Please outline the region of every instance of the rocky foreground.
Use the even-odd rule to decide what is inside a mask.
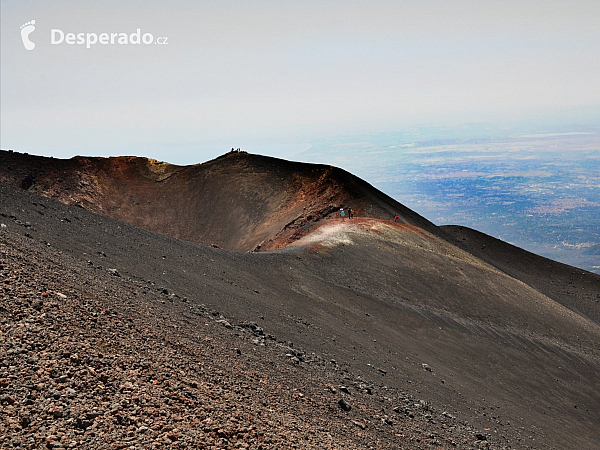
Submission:
[[[471,427],[447,412],[435,410],[423,399],[353,375],[341,364],[307,353],[264,332],[257,323],[232,323],[217,312],[156,286],[151,280],[134,279],[68,255],[5,227],[0,232],[0,448],[133,448],[251,448],[256,449],[311,448],[357,449],[362,448],[513,448],[504,437]]]

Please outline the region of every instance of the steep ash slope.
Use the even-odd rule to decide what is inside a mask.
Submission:
[[[329,166],[300,163],[245,153],[229,153],[207,163],[182,167],[138,157],[99,158],[77,157],[67,160],[39,157],[0,150],[0,181],[51,197],[68,204],[82,206],[91,211],[184,240],[240,251],[265,250],[280,248],[308,233],[319,221],[337,215],[340,207],[353,208],[357,215],[388,219],[398,212],[403,222],[419,226],[434,233],[440,233],[433,224],[358,178],[340,169]]]
[[[353,419],[368,420],[367,431],[387,415],[393,428],[380,431],[402,449],[402,426],[420,417],[439,427],[427,445],[439,438],[446,447],[454,439],[461,423],[472,427],[467,446],[484,437],[495,448],[596,448],[599,441],[600,393],[599,327],[545,295],[431,233],[417,227],[372,219],[326,220],[311,233],[281,251],[258,253],[240,253],[208,248],[167,237],[45,199],[23,190],[0,185],[1,211],[11,230],[27,234],[36,242],[45,242],[87,265],[101,277],[109,275],[108,269],[116,269],[124,280],[155,284],[148,292],[167,292],[164,299],[178,305],[185,296],[190,307],[205,304],[208,309],[222,313],[232,322],[253,322],[287,346],[302,351],[296,356],[299,366],[322,363],[345,376],[349,403],[374,395],[380,396],[381,417]],[[272,342],[269,338],[259,335],[258,344]],[[360,434],[365,430],[349,422]],[[419,414],[407,407],[416,404]],[[407,394],[415,401],[404,402]]]
[[[483,437],[485,433],[448,413],[433,407],[421,397],[356,375],[341,361],[335,363],[267,333],[256,323],[227,317],[199,302],[206,299],[228,303],[231,293],[219,275],[235,263],[220,252],[162,236],[0,185],[0,220],[9,226],[0,228],[0,394],[0,446],[32,448],[213,448],[418,449],[460,446],[465,449],[492,448],[505,441],[504,436]],[[183,250],[202,260],[204,283],[194,286],[194,297],[181,297],[178,285],[167,289],[150,277],[173,268],[171,257]],[[113,264],[143,273],[146,279],[112,268]],[[89,244],[105,251],[79,253]],[[149,246],[148,251],[133,250],[140,241]],[[188,266],[192,260],[184,254],[178,254]]]
[[[461,246],[484,261],[513,277],[522,281],[568,308],[600,325],[600,276],[595,274],[542,257],[467,227],[457,226],[442,226],[445,232],[457,239]]]

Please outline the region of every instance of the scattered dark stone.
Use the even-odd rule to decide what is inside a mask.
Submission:
[[[84,417],[78,417],[75,422],[76,427],[84,430],[90,427],[93,423],[92,421],[87,419]]]
[[[338,404],[341,409],[345,411],[349,411],[351,410],[351,406],[343,399],[338,400]]]
[[[31,188],[35,182],[35,180],[31,175],[27,175],[22,181],[20,186],[21,188],[22,189],[27,190]]]
[[[26,428],[30,425],[32,421],[30,416],[26,415],[20,418],[20,425],[22,428]]]

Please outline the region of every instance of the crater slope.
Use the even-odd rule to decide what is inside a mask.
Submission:
[[[386,219],[398,214],[401,222],[418,226],[436,234],[440,232],[433,224],[357,177],[335,167],[293,162],[241,152],[231,152],[207,163],[188,166],[177,166],[140,157],[91,158],[77,157],[67,160],[26,155],[14,152],[0,151],[0,181],[51,197],[67,204],[82,206],[91,211],[180,239],[240,251],[269,250],[281,248],[307,234],[320,221],[336,216],[341,207],[354,209],[356,215]]]

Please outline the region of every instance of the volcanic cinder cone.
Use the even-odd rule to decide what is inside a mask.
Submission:
[[[288,410],[291,400],[277,387],[316,383],[309,400],[323,409],[311,413],[304,396],[291,396],[308,422],[326,416],[347,447],[424,448],[435,445],[474,448],[596,448],[600,438],[600,326],[599,322],[600,276],[541,258],[480,233],[459,227],[437,227],[363,181],[339,169],[236,153],[196,166],[180,167],[141,158],[76,158],[65,161],[3,152],[0,173],[0,211],[6,234],[4,255],[27,251],[37,261],[46,261],[46,245],[73,261],[72,284],[99,282],[123,287],[137,294],[120,305],[115,295],[96,293],[98,303],[107,302],[118,311],[144,311],[145,320],[130,336],[143,336],[143,323],[150,324],[153,311],[168,311],[168,329],[187,329],[186,351],[173,349],[189,369],[172,372],[176,380],[201,362],[204,323],[221,323],[230,349],[237,338],[252,348],[282,349],[282,355],[270,354],[278,382],[269,383],[273,411]],[[240,369],[230,356],[219,366],[225,375]],[[338,217],[339,207],[355,209],[355,219]],[[423,439],[406,441],[408,431],[423,430]],[[309,430],[298,434],[317,447]],[[54,315],[55,325],[69,327]],[[10,295],[2,300],[12,306]]]

